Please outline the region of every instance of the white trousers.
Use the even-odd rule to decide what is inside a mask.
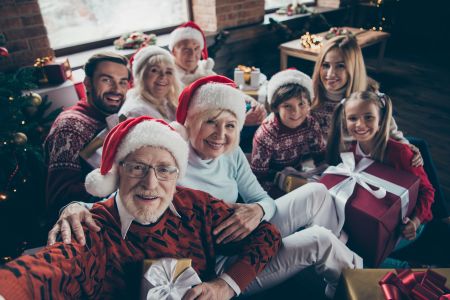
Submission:
[[[282,282],[309,266],[314,264],[316,272],[322,276],[328,284],[325,292],[327,296],[332,297],[343,268],[363,268],[362,259],[337,238],[339,234],[337,229],[338,221],[334,202],[324,185],[317,183],[309,183],[275,200],[277,210],[270,222],[278,228],[282,237],[282,245],[276,256],[267,264],[265,268],[250,284],[243,293],[251,294],[265,290]],[[306,227],[305,229],[298,231],[301,227]]]

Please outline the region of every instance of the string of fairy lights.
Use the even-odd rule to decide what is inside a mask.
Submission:
[[[27,178],[25,177],[18,181],[14,178],[18,175],[20,168],[19,163],[15,151],[20,149],[16,149],[11,151],[11,159],[14,163],[15,167],[8,177],[8,178],[4,187],[0,187],[0,201],[7,201],[9,198],[9,194],[13,193],[17,193],[18,189],[17,183],[27,183]],[[1,136],[0,147],[13,147],[11,148],[24,147],[20,150],[27,152],[27,146],[28,138],[25,133],[20,131],[16,131],[10,135],[6,134]],[[24,97],[30,98],[28,110],[29,113],[32,113],[36,111],[30,109],[42,105],[42,99],[40,95],[36,93],[32,92],[27,95],[23,96]],[[28,125],[25,120],[22,120],[17,123],[24,127]],[[10,103],[17,100],[11,96],[7,98]]]
[[[344,29],[337,27],[331,27],[324,37],[319,35],[313,34],[307,32],[300,37],[300,41],[301,47],[305,49],[309,49],[319,51],[325,41],[333,36],[339,35],[348,34]],[[385,31],[387,27],[388,18],[384,14],[383,7],[385,3],[385,0],[372,0],[368,2],[368,6],[376,7],[379,11],[379,17],[374,24],[366,24],[366,26],[360,27],[360,30]],[[396,0],[394,1],[398,2],[401,0]]]

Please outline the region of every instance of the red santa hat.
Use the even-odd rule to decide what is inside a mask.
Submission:
[[[132,71],[133,77],[136,78],[138,73],[143,70],[148,61],[152,56],[159,55],[163,55],[167,59],[173,63],[173,58],[170,52],[158,46],[150,45],[149,46],[143,47],[137,50],[137,51],[130,60],[130,67]]]
[[[184,135],[182,129],[178,126],[182,124],[183,128],[186,120],[205,110],[214,109],[224,109],[230,111],[236,115],[239,130],[241,130],[245,121],[246,106],[245,101],[246,95],[236,88],[237,87],[234,81],[224,76],[218,75],[211,75],[209,76],[203,77],[193,82],[184,89],[179,97],[179,102],[176,114],[176,120],[179,124],[174,125],[181,134]]]
[[[170,36],[169,47],[170,51],[173,51],[174,46],[179,42],[183,40],[190,39],[197,41],[202,49],[202,56],[205,61],[208,57],[208,53],[205,35],[202,29],[195,23],[191,21],[189,21],[181,25],[171,32]]]
[[[313,93],[312,80],[309,76],[302,72],[294,68],[290,68],[279,72],[272,76],[268,83],[267,90],[267,99],[269,106],[272,102],[273,98],[275,92],[281,87],[288,84],[297,84],[306,88],[309,92],[311,99],[315,98],[314,97]]]
[[[167,123],[163,120],[145,116],[128,119],[120,123],[110,130],[104,141],[102,155],[101,166],[88,174],[85,181],[85,186],[88,193],[98,197],[106,197],[118,189],[118,165],[128,154],[145,146],[150,146],[161,147],[169,151],[173,156],[177,164],[179,171],[179,178],[183,177],[186,171],[188,156],[188,146],[185,140]]]

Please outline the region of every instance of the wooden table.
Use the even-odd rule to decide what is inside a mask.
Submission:
[[[342,27],[352,32],[356,37],[358,43],[361,48],[363,48],[380,43],[376,68],[377,73],[381,70],[387,40],[390,34],[386,32],[367,30],[349,27]],[[282,44],[279,46],[280,52],[280,69],[283,70],[287,68],[288,57],[290,56],[315,62],[321,49],[302,48],[299,38]],[[328,32],[323,32],[316,35],[325,36]],[[326,40],[322,41],[326,43]]]

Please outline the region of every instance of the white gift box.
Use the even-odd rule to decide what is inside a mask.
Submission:
[[[234,79],[235,83],[239,86],[248,86],[252,88],[256,89],[259,87],[260,83],[260,77],[261,73],[259,68],[255,68],[250,72],[245,72],[238,68],[235,68],[234,73]]]
[[[144,267],[150,263],[151,263],[147,270],[144,271],[141,288],[141,299],[152,300],[170,300],[181,299],[188,290],[194,286],[200,284],[201,280],[196,272],[191,266],[191,259],[162,258],[157,260],[146,260],[144,263]]]

